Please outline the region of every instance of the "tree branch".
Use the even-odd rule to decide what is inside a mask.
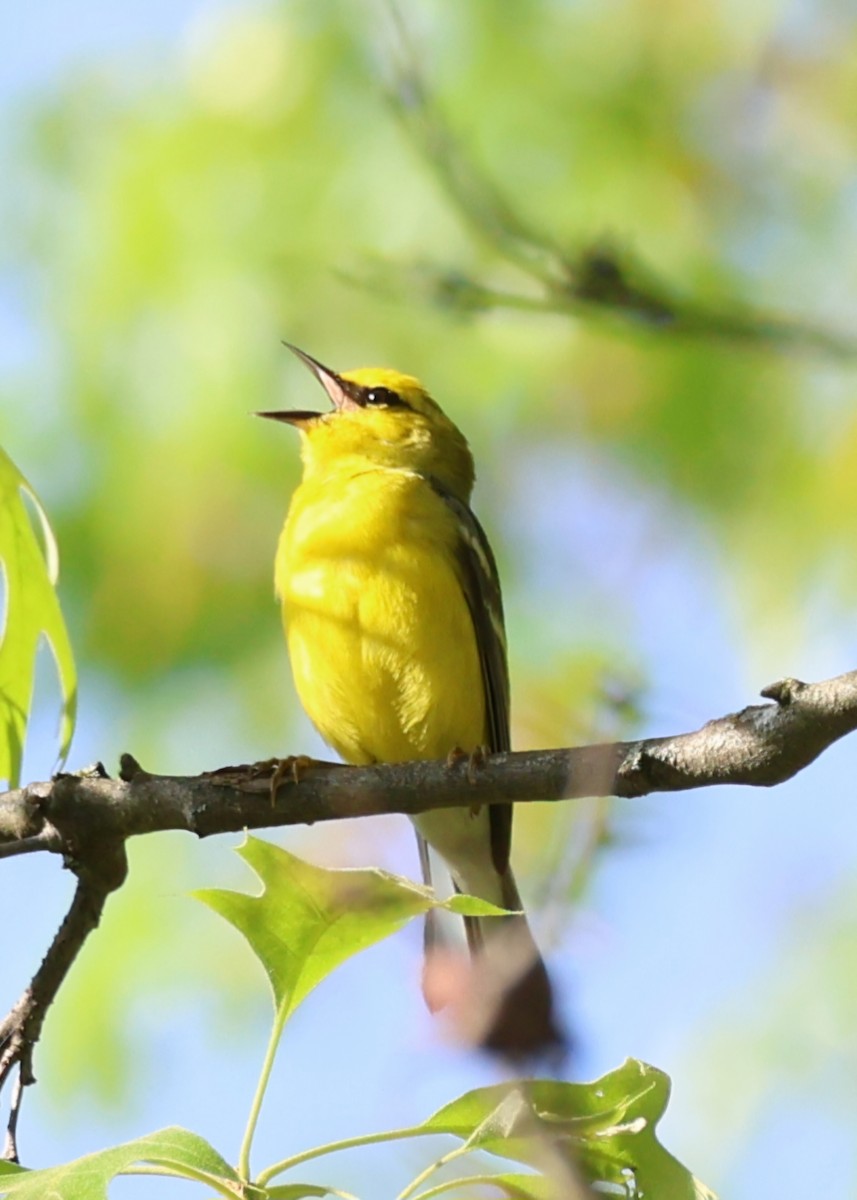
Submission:
[[[10,1110],[4,1154],[5,1158],[17,1161],[17,1127],[24,1089],[35,1081],[32,1066],[33,1050],[40,1036],[46,1015],[88,935],[97,927],[108,895],[122,884],[128,870],[123,838],[114,836],[86,838],[70,834],[67,842],[69,850],[73,842],[77,846],[79,859],[71,859],[67,854],[67,863],[77,875],[78,882],[70,908],[32,981],[14,1006],[0,1024],[0,1089],[17,1066],[18,1074]],[[45,848],[54,850],[57,837],[56,830],[49,830],[46,835],[22,840],[31,844],[42,839]]]
[[[0,796],[0,855],[45,850],[60,853],[79,879],[72,905],[33,981],[0,1026],[0,1087],[18,1065],[19,1083],[10,1118],[7,1155],[15,1156],[15,1131],[22,1088],[33,1081],[32,1054],[48,1010],[85,939],[97,925],[108,894],[122,884],[126,874],[125,840],[134,836],[169,830],[186,830],[201,837],[227,832],[391,813],[417,814],[430,809],[506,802],[555,801],[610,794],[625,798],[725,784],[773,786],[797,774],[836,740],[857,729],[857,670],[812,685],[788,678],[766,687],[761,694],[769,701],[710,721],[696,731],[664,737],[554,750],[495,754],[476,765],[467,759],[349,767],[299,758],[225,768],[192,777],[158,776],[144,771],[129,754],[122,757],[122,779],[109,779],[100,767],[12,791]]]
[[[492,754],[476,769],[468,762],[429,761],[354,767],[297,759],[298,783],[280,761],[223,768],[192,777],[155,775],[142,770],[132,757],[123,755],[121,779],[87,773],[59,777],[0,795],[0,842],[53,850],[79,858],[96,838],[103,842],[166,830],[185,830],[202,837],[220,833],[393,813],[413,815],[432,809],[490,803],[566,800],[608,794],[626,798],[724,784],[774,786],[796,774],[839,738],[857,729],[857,670],[814,684],[787,678],[765,688],[761,694],[772,701],[712,720],[696,731],[663,737],[552,750]]]

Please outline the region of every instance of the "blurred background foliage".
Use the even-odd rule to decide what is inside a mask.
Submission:
[[[313,385],[278,344],[284,336],[335,367],[388,363],[421,376],[470,438],[480,469],[476,505],[498,552],[507,601],[517,746],[555,745],[690,727],[782,673],[828,674],[855,666],[857,407],[853,404],[856,259],[845,251],[857,237],[857,22],[848,4],[753,0],[698,5],[672,0],[471,0],[464,6],[421,0],[402,8],[304,0],[219,6],[198,0],[167,37],[80,56],[7,106],[0,260],[7,323],[3,444],[42,495],[62,551],[61,596],[80,664],[82,714],[76,754],[113,764],[126,748],[153,770],[176,773],[319,747],[294,698],[272,597],[271,560],[281,520],[299,469],[295,439],[248,417],[255,409],[305,404]],[[238,871],[209,848],[169,839],[135,848],[134,870],[48,1027],[44,1075],[68,1097],[91,1088],[114,1100],[144,1078],[146,1036],[129,1038],[126,1002],[152,1018],[211,978],[231,1038],[258,1005],[223,933],[177,899],[191,886]],[[520,814],[517,854],[548,914],[543,928],[568,947],[568,904],[585,894],[594,864],[646,850],[669,812],[593,805]],[[398,823],[307,832],[308,854],[415,869]],[[552,293],[544,273],[596,259],[667,309]],[[723,1182],[715,1138],[689,1166],[716,1188]],[[491,223],[509,212],[533,235],[529,244]],[[829,897],[837,931],[854,893]],[[33,749],[31,774],[50,770],[50,752]],[[669,946],[656,969],[668,994]]]

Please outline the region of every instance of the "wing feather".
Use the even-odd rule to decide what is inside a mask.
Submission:
[[[486,746],[492,753],[510,750],[510,695],[501,589],[495,559],[484,530],[467,504],[457,497],[433,477],[428,482],[456,517],[458,533],[455,555],[457,572],[473,623],[481,668],[486,717]],[[511,846],[512,804],[490,805],[489,813],[492,857],[497,870],[502,877],[507,872]]]

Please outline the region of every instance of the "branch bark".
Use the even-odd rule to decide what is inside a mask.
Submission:
[[[35,1081],[32,1064],[33,1052],[48,1012],[87,937],[98,926],[107,896],[124,882],[128,870],[124,836],[110,829],[73,829],[59,813],[59,824],[47,823],[34,835],[25,835],[17,842],[8,842],[6,847],[23,846],[30,852],[37,849],[63,850],[66,864],[77,875],[77,886],[69,909],[32,981],[0,1024],[0,1090],[17,1067],[18,1074],[10,1110],[3,1158],[17,1162],[17,1129],[24,1089]],[[36,805],[28,815],[34,821],[39,810]]]
[[[83,943],[97,925],[108,894],[122,884],[126,873],[125,841],[132,836],[182,829],[202,837],[227,832],[392,813],[415,814],[431,809],[508,802],[555,801],[610,794],[625,798],[725,784],[771,787],[795,775],[838,739],[857,729],[857,670],[810,685],[788,677],[762,690],[767,702],[710,721],[696,731],[663,737],[554,750],[491,755],[477,766],[469,759],[348,767],[298,758],[225,768],[193,777],[159,776],[144,771],[129,754],[122,757],[121,779],[110,779],[98,768],[17,789],[0,796],[0,856],[46,850],[60,854],[79,879],[73,903],[33,981],[0,1026],[0,1087],[18,1066],[19,1082],[10,1120],[7,1156],[15,1156],[15,1129],[22,1088],[32,1081],[32,1053],[48,1010]]]
[[[771,701],[714,719],[695,731],[663,737],[551,750],[502,753],[489,756],[475,769],[467,759],[456,762],[432,761],[353,767],[300,759],[230,767],[190,777],[146,773],[129,755],[123,756],[121,779],[110,779],[97,772],[61,776],[0,795],[0,853],[52,850],[78,861],[87,847],[160,831],[182,829],[202,837],[220,833],[393,813],[412,815],[431,809],[493,803],[566,800],[601,794],[627,798],[725,784],[773,787],[799,772],[834,742],[857,728],[857,670],[814,684],[787,678],[765,688],[761,694]],[[298,781],[281,764],[295,762]]]

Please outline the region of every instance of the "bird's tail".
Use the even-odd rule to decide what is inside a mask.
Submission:
[[[531,931],[511,869],[507,868],[501,877],[502,907],[511,910],[508,917],[464,917],[465,931],[476,975],[480,982],[478,1003],[482,1005],[482,1028],[478,1041],[484,1048],[503,1054],[510,1059],[523,1059],[555,1052],[562,1047],[564,1039],[556,1023],[553,989],[548,971]]]
[[[464,917],[465,932],[472,961],[472,985],[468,989],[468,1010],[462,1022],[467,1039],[485,1048],[517,1061],[563,1050],[564,1038],[556,1022],[552,984],[546,966],[530,929],[511,868],[499,875],[499,905],[511,911],[507,917]],[[437,926],[437,913],[433,910],[427,914],[425,944],[428,976],[434,958],[442,944]],[[431,884],[428,847],[418,833],[422,870],[426,884]]]

